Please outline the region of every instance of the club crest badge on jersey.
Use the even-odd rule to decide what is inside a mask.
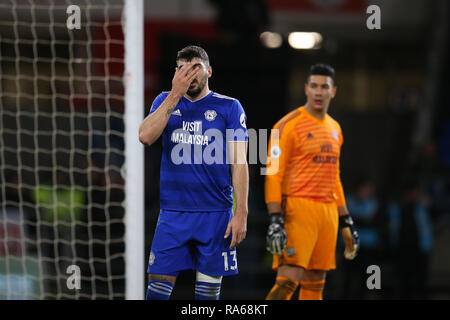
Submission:
[[[150,252],[149,261],[149,265],[153,265],[153,264],[155,260],[155,256],[153,252]]]
[[[203,114],[205,115],[205,119],[208,121],[212,121],[216,118],[217,114],[216,111],[212,110],[208,110]]]
[[[338,134],[336,130],[332,130],[332,134],[335,140],[338,141],[339,139]]]

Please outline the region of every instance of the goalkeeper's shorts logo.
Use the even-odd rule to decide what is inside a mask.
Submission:
[[[149,262],[149,265],[153,265],[155,260],[155,256],[153,252],[150,252],[149,260],[148,264]]]
[[[295,255],[295,248],[293,247],[288,247],[287,249],[286,247],[286,252],[288,257],[291,257]]]

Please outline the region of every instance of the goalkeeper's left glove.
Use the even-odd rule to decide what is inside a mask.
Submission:
[[[343,216],[339,216],[339,223],[341,231],[345,245],[344,256],[347,260],[353,260],[356,256],[360,245],[359,236],[354,226],[353,220],[349,214]]]

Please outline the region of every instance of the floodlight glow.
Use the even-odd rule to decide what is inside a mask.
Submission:
[[[292,48],[297,49],[317,49],[319,48],[323,38],[322,37],[319,33],[315,32],[293,32],[289,34],[288,38],[288,42]]]
[[[283,41],[282,37],[279,33],[266,31],[260,34],[260,39],[263,45],[268,48],[277,48],[281,47]]]

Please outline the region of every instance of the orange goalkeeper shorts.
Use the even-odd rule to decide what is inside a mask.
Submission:
[[[287,235],[287,244],[285,249],[281,255],[274,255],[272,269],[277,270],[279,265],[293,265],[302,267],[308,270],[330,270],[336,268],[335,261],[335,253],[338,230],[338,213],[336,203],[325,203],[303,198],[287,197],[285,204],[285,227]]]

